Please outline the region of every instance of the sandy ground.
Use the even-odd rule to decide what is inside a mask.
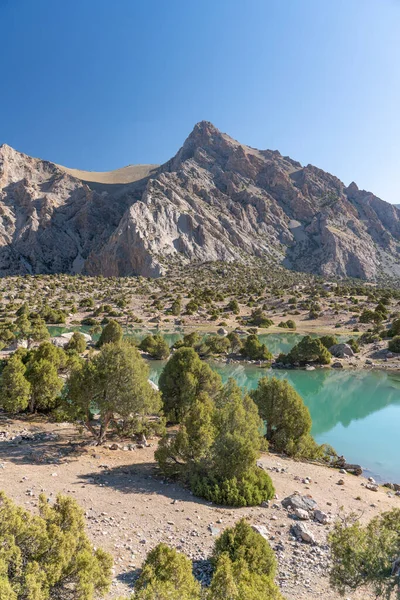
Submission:
[[[320,508],[334,519],[343,507],[346,512],[354,511],[361,512],[363,522],[384,510],[400,506],[400,498],[382,487],[377,493],[364,488],[366,480],[320,466],[297,462],[271,454],[261,456],[262,465],[269,470],[278,496],[267,508],[258,507],[237,509],[219,507],[193,497],[190,492],[175,484],[166,482],[158,475],[153,458],[156,440],[148,448],[126,451],[80,444],[88,438],[70,425],[39,422],[13,421],[0,416],[0,464],[0,486],[14,501],[30,510],[36,510],[38,495],[42,492],[53,498],[59,492],[72,495],[85,510],[88,533],[94,544],[105,548],[113,555],[115,563],[110,599],[122,594],[128,595],[144,557],[160,540],[177,548],[196,561],[197,574],[206,578],[209,568],[207,563],[215,538],[219,532],[244,516],[253,524],[265,526],[272,546],[277,554],[279,565],[278,583],[287,599],[332,600],[340,597],[330,589],[327,576],[329,553],[326,538],[330,526],[307,521],[307,526],[316,538],[317,545],[313,546],[297,541],[290,532],[294,521],[280,503],[282,499],[296,491],[313,497]],[[24,431],[54,433],[56,440],[28,440],[18,444],[8,440]],[[349,594],[348,598],[373,598],[365,593],[358,596]],[[337,485],[341,477],[345,484]]]

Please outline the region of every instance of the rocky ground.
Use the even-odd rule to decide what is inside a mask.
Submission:
[[[400,506],[400,498],[392,491],[382,487],[368,486],[368,480],[317,465],[298,462],[272,454],[262,455],[261,465],[269,471],[276,489],[276,498],[268,506],[237,509],[219,507],[196,498],[177,484],[165,482],[156,471],[154,460],[155,439],[148,447],[128,450],[128,444],[111,451],[110,446],[98,447],[89,445],[89,438],[68,424],[51,424],[40,421],[12,420],[0,414],[0,488],[16,502],[30,510],[35,510],[39,493],[43,492],[53,499],[57,493],[71,494],[85,510],[88,534],[95,544],[104,547],[113,555],[115,563],[110,599],[122,594],[128,595],[142,562],[149,550],[162,540],[193,558],[196,575],[206,583],[211,572],[208,561],[215,539],[222,530],[244,516],[269,540],[277,555],[279,563],[278,583],[287,599],[335,600],[340,597],[330,589],[328,580],[329,552],[327,538],[332,522],[343,509],[346,513],[357,511],[364,522],[381,511]],[[281,501],[296,492],[313,500],[307,507],[297,500],[297,518],[293,514],[293,508],[285,508]],[[359,596],[349,594],[348,598],[373,598],[364,592]],[[303,528],[294,536],[294,526]],[[299,540],[301,535],[314,543]],[[309,509],[305,515],[301,508]]]

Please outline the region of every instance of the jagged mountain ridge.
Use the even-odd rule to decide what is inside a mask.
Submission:
[[[316,273],[326,276],[347,276],[372,279],[381,273],[400,275],[400,212],[396,207],[357,187],[354,183],[347,187],[337,178],[311,165],[305,166],[275,151],[254,149],[239,143],[206,122],[198,123],[174,158],[163,165],[143,165],[126,167],[115,172],[95,174],[73,170],[22,154],[5,145],[0,147],[0,275],[62,272],[127,276],[134,274],[155,277],[162,275],[172,264],[196,261],[243,261],[252,256],[269,257],[292,269]]]

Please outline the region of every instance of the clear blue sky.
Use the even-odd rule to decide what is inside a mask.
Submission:
[[[0,143],[5,142],[23,152],[69,166],[92,170],[107,170],[133,163],[160,163],[173,156],[198,120],[209,120],[236,139],[259,148],[278,149],[305,164],[312,163],[339,176],[347,185],[352,180],[388,201],[400,203],[400,0],[0,0]]]

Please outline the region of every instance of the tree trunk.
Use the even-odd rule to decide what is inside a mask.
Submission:
[[[109,424],[113,417],[113,413],[109,412],[105,414],[104,421],[101,426],[100,431],[99,439],[98,441],[98,445],[100,445],[104,442],[107,431]]]

